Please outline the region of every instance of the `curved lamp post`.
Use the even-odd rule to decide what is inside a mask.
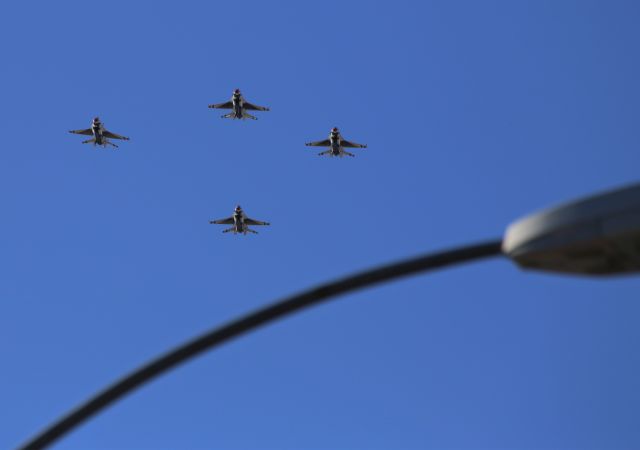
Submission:
[[[309,290],[277,302],[205,334],[172,350],[122,378],[75,409],[20,447],[21,450],[32,450],[45,448],[95,414],[146,382],[207,350],[211,349],[274,320],[342,294],[393,279],[451,265],[503,254],[525,268],[591,275],[607,275],[640,271],[640,183],[629,187],[609,192],[540,212],[519,220],[508,227],[504,240],[496,240],[410,259],[353,275]]]

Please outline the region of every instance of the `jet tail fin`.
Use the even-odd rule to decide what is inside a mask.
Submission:
[[[94,138],[90,139],[87,140],[83,141],[82,140],[82,144],[92,143],[94,144],[96,143],[96,139]]]

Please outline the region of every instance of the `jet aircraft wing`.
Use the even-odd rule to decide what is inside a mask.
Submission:
[[[233,217],[228,217],[230,218],[214,220],[209,221],[210,224],[233,224],[234,222],[234,221]]]
[[[247,110],[265,111],[269,111],[269,108],[256,105],[253,104],[245,101],[244,103],[243,101],[243,108]]]
[[[270,225],[270,223],[256,220],[245,217],[244,222],[245,224],[250,225]]]
[[[307,146],[317,146],[326,147],[331,146],[331,143],[329,139],[324,139],[326,140],[317,141],[304,144]]]
[[[209,108],[216,109],[232,109],[233,107],[233,102],[231,101],[229,101],[224,103],[214,104],[208,105]]]
[[[124,140],[129,140],[129,138],[124,136],[119,135],[115,133],[105,130],[103,132],[103,136],[108,138]]]
[[[87,135],[93,135],[93,132],[91,128],[87,128],[89,129],[77,130],[71,130],[68,132],[74,134]]]
[[[367,146],[363,144],[360,144],[345,140],[341,140],[340,144],[341,144],[342,147],[347,148],[366,148]]]

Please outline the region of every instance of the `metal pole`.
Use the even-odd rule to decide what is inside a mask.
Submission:
[[[413,258],[359,273],[311,289],[272,304],[204,334],[170,351],[127,375],[76,408],[21,446],[19,450],[30,450],[43,449],[100,411],[150,380],[202,353],[263,325],[292,313],[317,304],[345,293],[371,286],[375,284],[426,271],[502,254],[500,239],[482,243]]]

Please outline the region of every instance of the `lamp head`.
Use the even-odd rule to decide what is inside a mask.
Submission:
[[[507,228],[503,244],[503,252],[524,268],[589,275],[608,275],[635,272],[640,272],[640,183],[624,188],[607,192],[536,213],[514,222]]]

